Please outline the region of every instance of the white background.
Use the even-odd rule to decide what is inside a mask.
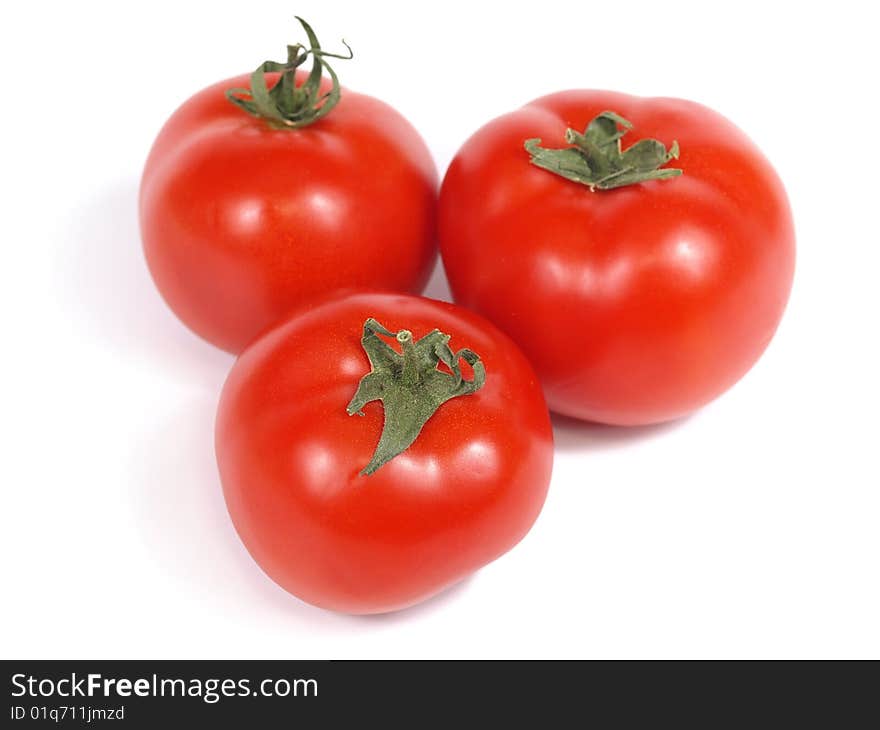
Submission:
[[[880,266],[876,23],[864,16],[868,3],[771,3],[637,2],[445,3],[309,2],[214,2],[5,3],[0,23],[0,55],[6,78],[2,104],[2,395],[0,652],[7,658],[667,657],[880,657],[880,470],[878,466],[878,273]],[[792,299],[779,333],[761,362],[733,390],[698,414],[674,425],[628,430],[557,422],[557,460],[547,506],[529,536],[508,555],[442,596],[402,613],[369,618],[333,614],[305,605],[272,584],[252,563],[227,519],[214,463],[212,433],[215,402],[232,358],[193,337],[170,314],[153,288],[142,259],[136,221],[136,190],[148,147],[165,118],[195,90],[276,57],[298,36],[294,11],[311,21],[328,50],[345,36],[357,57],[336,65],[345,86],[383,98],[401,110],[427,138],[442,172],[465,137],[490,118],[554,90],[589,86],[696,99],[731,117],[765,150],[788,186],[797,224],[799,257]],[[448,295],[440,272],[428,291]]]

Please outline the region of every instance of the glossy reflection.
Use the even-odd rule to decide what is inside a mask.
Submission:
[[[382,468],[392,468],[395,472],[395,477],[405,481],[407,491],[411,489],[423,492],[435,492],[442,489],[444,483],[443,478],[442,465],[436,455],[416,455],[413,449],[397,455],[394,459]]]
[[[454,468],[459,469],[468,474],[475,480],[483,480],[498,472],[501,462],[501,458],[497,451],[496,445],[486,440],[475,440],[463,445],[456,453],[454,459]]]
[[[319,191],[313,191],[308,197],[308,206],[315,214],[333,217],[344,214],[344,207],[340,197],[331,193]]]
[[[314,497],[321,499],[333,498],[344,487],[344,482],[340,481],[337,458],[333,448],[327,443],[313,439],[300,441],[293,447],[290,459],[290,468],[291,478],[301,480],[310,494]]]
[[[238,201],[229,208],[227,225],[230,231],[242,236],[248,236],[258,231],[263,224],[264,204],[262,200],[255,198],[251,198]]]
[[[608,262],[597,262],[587,261],[546,253],[536,262],[537,281],[540,286],[549,290],[563,290],[580,299],[605,298],[612,298],[620,291],[626,288],[633,269],[632,260],[626,256],[619,256]]]
[[[665,262],[691,283],[699,284],[714,276],[714,268],[717,262],[716,247],[706,234],[699,231],[689,231],[669,241],[665,248],[664,253]]]

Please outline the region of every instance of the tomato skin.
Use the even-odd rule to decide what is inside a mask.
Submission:
[[[216,452],[227,506],[239,535],[258,564],[278,584],[305,601],[334,610],[353,613],[378,613],[404,608],[443,590],[509,550],[530,528],[544,503],[552,466],[552,431],[540,385],[528,362],[508,337],[478,316],[451,304],[406,295],[370,293],[337,298],[276,326],[248,348],[237,360],[223,389],[216,424]],[[446,401],[430,419],[412,445],[368,477],[358,473],[370,460],[383,426],[383,406],[378,401],[366,404],[363,417],[346,415],[346,406],[370,365],[359,341],[365,318],[374,317],[391,330],[408,328],[417,339],[435,327],[450,335],[453,349],[468,347],[479,353],[488,371],[485,385],[476,393]]]
[[[623,425],[651,424],[680,417],[711,401],[744,375],[766,348],[782,316],[791,287],[795,257],[793,223],[785,191],[774,170],[753,143],[729,121],[706,107],[679,99],[636,97],[605,91],[567,91],[545,96],[482,127],[461,147],[444,178],[438,210],[441,253],[455,301],[482,314],[516,339],[538,372],[551,410],[580,419]],[[582,131],[594,115],[613,110],[635,125],[623,140],[624,148],[645,137],[680,143],[682,155],[668,166],[684,170],[682,177],[596,192],[532,165],[522,143],[528,138],[542,137],[544,147],[563,147],[566,127]]]
[[[278,129],[232,105],[223,95],[228,88],[248,86],[248,77],[242,76],[216,84],[194,95],[172,115],[155,141],[144,170],[140,196],[140,220],[145,255],[155,283],[173,311],[196,333],[227,351],[238,352],[259,333],[298,306],[335,289],[365,287],[411,292],[422,291],[436,258],[436,169],[424,141],[402,116],[382,101],[344,89],[338,105],[324,118],[300,130]],[[271,86],[278,75],[267,74]]]

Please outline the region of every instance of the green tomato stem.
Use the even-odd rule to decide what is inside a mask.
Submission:
[[[384,424],[378,444],[370,461],[361,471],[361,475],[369,475],[406,449],[416,440],[424,425],[445,401],[459,396],[472,394],[482,387],[486,378],[485,367],[477,354],[467,348],[454,353],[448,344],[450,337],[436,329],[415,342],[409,329],[392,332],[370,317],[364,324],[361,342],[371,364],[371,371],[363,376],[353,397],[346,409],[349,415],[363,415],[362,408],[366,403],[376,400],[383,402]],[[473,369],[473,378],[469,381],[462,377],[459,364],[462,359]],[[396,352],[379,335],[394,337],[401,344],[402,352]],[[449,373],[437,369],[441,362],[449,368]]]
[[[264,119],[273,127],[285,129],[297,129],[312,124],[328,114],[340,100],[341,90],[336,73],[326,60],[327,58],[352,59],[353,52],[346,42],[342,41],[348,50],[348,55],[333,54],[322,50],[315,33],[307,22],[297,16],[308,38],[309,47],[299,44],[288,46],[288,58],[286,63],[265,60],[250,76],[251,88],[233,88],[226,91],[226,97],[229,101],[250,114]],[[302,84],[296,85],[296,71],[309,57],[313,57],[309,75]],[[333,83],[329,92],[320,95],[320,85],[325,69]],[[279,80],[270,90],[266,84],[265,73],[280,72]]]
[[[626,149],[622,150],[621,139],[633,126],[629,121],[611,111],[604,111],[590,121],[583,134],[569,128],[565,134],[565,140],[571,147],[560,149],[540,148],[541,138],[526,139],[524,146],[530,155],[530,163],[567,179],[587,186],[591,190],[608,190],[651,180],[667,179],[681,175],[683,170],[675,168],[658,169],[679,156],[679,144],[674,140],[668,151],[662,142],[652,139],[643,139]]]

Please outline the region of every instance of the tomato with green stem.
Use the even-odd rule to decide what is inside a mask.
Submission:
[[[224,349],[237,353],[266,328],[295,308],[337,289],[373,288],[407,292],[422,291],[436,258],[435,214],[437,177],[432,157],[418,133],[396,110],[374,98],[342,88],[328,59],[339,57],[322,50],[311,28],[301,19],[309,44],[289,46],[287,63],[265,62],[252,74],[220,82],[194,95],[173,114],[156,139],[144,169],[140,193],[140,220],[145,256],[156,285],[173,311],[197,334]],[[379,255],[394,261],[394,266],[376,266]],[[313,63],[309,74],[300,69],[310,57]]]
[[[242,353],[223,388],[216,423],[216,452],[227,506],[238,533],[255,560],[273,580],[304,601],[350,614],[386,612],[412,605],[455,583],[512,548],[529,530],[544,503],[552,466],[552,430],[540,385],[529,363],[509,338],[479,316],[448,303],[405,295],[365,293],[331,299],[274,327]]]
[[[702,105],[678,99],[636,97],[605,91],[567,91],[543,97],[484,126],[462,146],[450,166],[440,191],[439,218],[441,252],[454,300],[488,317],[518,342],[540,375],[551,410],[576,418],[621,425],[649,424],[681,417],[717,397],[747,372],[767,346],[781,318],[791,288],[795,256],[793,223],[785,191],[773,168],[753,143],[727,119]]]

